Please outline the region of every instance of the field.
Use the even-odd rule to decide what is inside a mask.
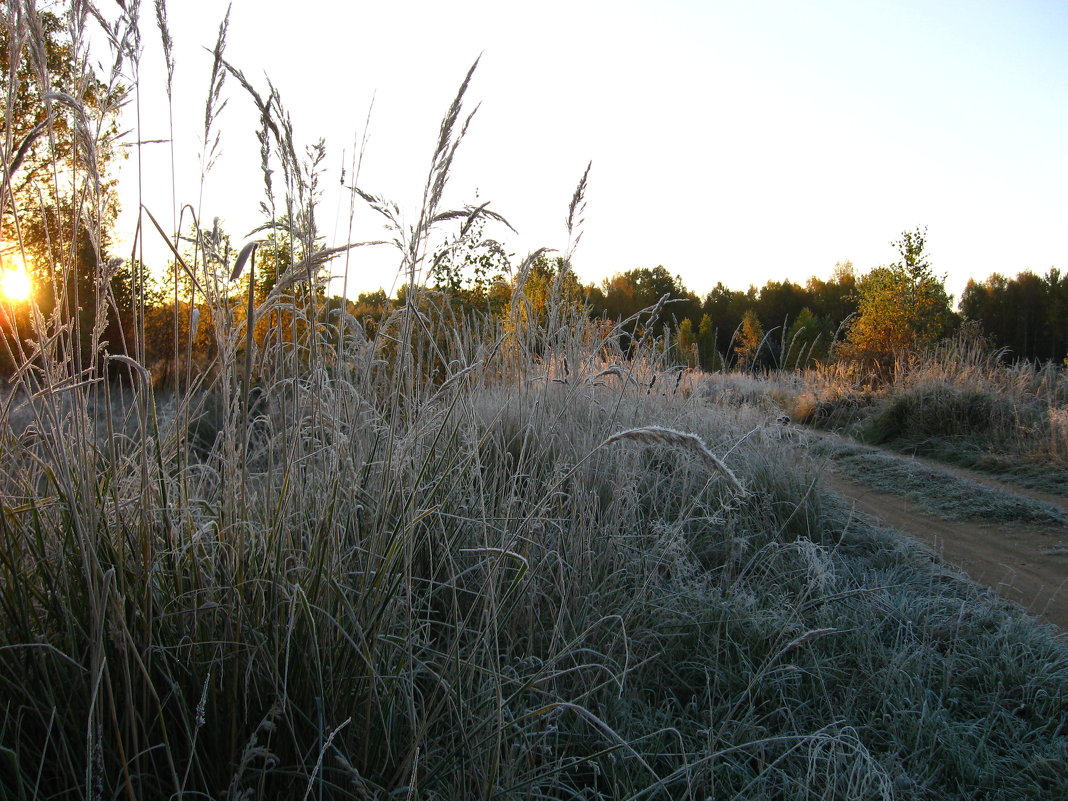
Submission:
[[[0,410],[0,798],[251,799],[1042,799],[1068,796],[1068,650],[1062,630],[960,573],[929,548],[861,513],[833,487],[829,473],[901,489],[909,465],[849,440],[827,440],[797,421],[944,458],[949,451],[1014,479],[1064,494],[1064,372],[1013,366],[947,346],[880,391],[835,371],[763,376],[685,371],[653,336],[620,346],[619,325],[591,318],[567,290],[568,259],[546,285],[530,280],[539,252],[511,265],[501,314],[459,303],[424,280],[443,221],[473,226],[484,209],[441,205],[453,153],[461,140],[466,81],[441,124],[417,225],[404,230],[383,198],[364,197],[393,227],[406,294],[372,324],[319,292],[314,271],[330,254],[308,228],[317,197],[300,160],[282,147],[291,257],[269,288],[255,247],[220,262],[174,254],[189,299],[174,304],[170,363],[147,364],[145,307],[135,306],[127,350],[108,349],[106,318],[79,325],[62,302],[36,315],[19,361]],[[1049,504],[1005,501],[966,486],[954,495],[924,479],[914,491],[941,515],[1040,524],[1063,534],[1068,518]],[[975,419],[938,412],[961,429],[912,431],[926,417],[894,410],[920,396],[950,405],[979,394]],[[568,205],[568,239],[577,239],[585,178]],[[265,108],[265,137],[286,127]]]

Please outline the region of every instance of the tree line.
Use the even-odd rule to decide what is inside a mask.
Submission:
[[[969,280],[960,300],[960,314],[964,319],[977,321],[991,341],[1008,349],[1013,356],[1031,361],[1064,363],[1068,354],[1068,278],[1058,268],[1052,268],[1043,276],[1030,271],[1025,271],[1012,278],[996,273],[982,282]]]
[[[703,369],[801,369],[834,360],[850,361],[886,372],[901,358],[964,330],[982,336],[991,348],[1004,349],[1007,358],[1064,363],[1068,354],[1068,279],[1055,268],[1042,277],[1025,270],[1012,280],[995,273],[982,283],[970,280],[955,312],[944,281],[931,264],[926,251],[927,229],[915,228],[893,242],[900,259],[859,276],[850,261],[837,263],[827,279],[812,275],[803,285],[786,279],[743,290],[730,289],[720,282],[702,297],[685,286],[681,278],[662,266],[636,268],[615,274],[598,284],[578,284],[564,259],[542,259],[533,275],[540,277],[543,295],[559,273],[568,276],[570,295],[581,299],[591,316],[614,323],[623,351],[633,342],[649,338],[672,350],[680,364]],[[501,309],[512,289],[499,271],[498,251],[480,248],[475,244],[459,260],[439,259],[434,286],[469,304]]]
[[[15,252],[25,260],[37,279],[36,312],[6,302],[0,312],[3,344],[0,366],[10,371],[66,337],[74,373],[92,367],[104,351],[133,356],[148,364],[173,362],[183,341],[210,358],[211,337],[197,325],[199,309],[231,303],[238,320],[245,296],[259,304],[295,266],[308,265],[307,283],[293,287],[327,314],[347,311],[370,333],[389,311],[406,302],[404,289],[393,299],[380,290],[351,300],[325,297],[320,280],[333,251],[319,242],[313,220],[273,219],[261,229],[257,284],[225,281],[235,255],[217,222],[209,230],[195,225],[175,242],[187,252],[186,261],[225,279],[215,282],[214,297],[198,297],[177,260],[169,266],[166,279],[153,281],[149,270],[112,253],[112,236],[118,209],[111,174],[119,153],[118,114],[126,92],[119,82],[97,78],[77,56],[60,18],[46,11],[36,16],[42,47],[28,56],[11,41],[7,25],[0,34],[0,61],[8,80],[0,201],[0,255],[8,264]],[[503,315],[521,285],[529,314],[543,314],[555,296],[612,326],[624,353],[638,342],[655,342],[683,365],[704,369],[800,369],[842,358],[885,371],[900,357],[950,335],[966,322],[1015,358],[1063,363],[1068,355],[1068,278],[1055,268],[1042,277],[1026,270],[1011,279],[999,274],[968,283],[956,312],[934,267],[927,261],[925,229],[905,231],[895,243],[900,259],[859,276],[850,262],[837,263],[828,279],[813,276],[802,284],[785,280],[737,291],[720,282],[701,297],[663,266],[628,269],[595,284],[584,284],[575,274],[568,258],[543,255],[527,260],[517,275],[501,244],[484,235],[484,204],[460,222],[460,234],[445,240],[426,262],[426,286],[461,307],[490,315]],[[102,202],[85,204],[87,185]],[[75,176],[80,182],[55,182],[56,174]],[[45,87],[78,87],[75,94]]]

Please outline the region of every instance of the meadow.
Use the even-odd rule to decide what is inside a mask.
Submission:
[[[264,207],[286,209],[270,223],[284,233],[290,256],[268,284],[257,246],[214,258],[208,226],[189,253],[175,244],[174,316],[171,364],[146,364],[144,306],[135,303],[124,350],[107,341],[109,303],[83,321],[66,301],[74,269],[53,271],[52,304],[31,300],[31,334],[4,340],[15,362],[0,411],[0,797],[16,799],[844,799],[1036,799],[1068,796],[1068,651],[1063,634],[952,570],[928,549],[859,515],[822,482],[826,454],[805,447],[775,418],[818,408],[882,409],[883,417],[848,418],[883,432],[919,415],[886,411],[933,386],[933,379],[859,403],[865,385],[832,373],[759,377],[687,371],[651,336],[620,347],[619,324],[590,318],[565,281],[584,203],[585,176],[568,202],[565,259],[548,285],[529,282],[540,251],[508,265],[506,305],[499,315],[458,303],[424,280],[449,223],[472,237],[485,207],[446,207],[448,174],[467,125],[465,79],[434,140],[423,202],[406,228],[387,198],[357,193],[390,229],[406,291],[373,327],[322,293],[318,267],[347,251],[317,239],[315,169],[296,153],[285,111],[232,70],[228,73],[262,108],[265,163],[279,181]],[[1054,456],[1062,380],[1037,371],[1034,385],[1012,385],[1036,410],[1036,440]],[[953,400],[967,391],[960,354],[940,384]],[[101,257],[92,283],[105,297],[116,266]],[[1010,397],[990,383],[1007,369],[992,363],[984,375],[988,394]],[[89,197],[108,188],[87,172],[77,187]],[[33,46],[33,25],[7,34]],[[99,225],[88,202],[84,226]]]

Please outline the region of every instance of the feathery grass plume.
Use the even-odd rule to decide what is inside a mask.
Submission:
[[[435,215],[431,221],[433,223],[438,223],[456,219],[464,219],[459,236],[460,241],[466,236],[473,225],[479,218],[488,218],[504,224],[514,233],[518,233],[514,227],[503,216],[496,212],[488,209],[490,200],[478,206],[467,205],[463,210],[449,210]]]
[[[294,264],[279,277],[271,291],[271,295],[275,296],[301,281],[306,281],[310,286],[314,286],[326,280],[323,276],[319,275],[319,269],[332,260],[353,249],[359,247],[380,245],[389,243],[383,240],[371,240],[323,248],[317,250]]]
[[[612,365],[595,374],[592,380],[607,376],[616,376],[622,378],[626,378],[630,377],[630,374],[617,365]]]
[[[162,45],[167,74],[167,89],[168,99],[173,95],[173,79],[175,67],[173,48],[174,43],[168,25],[166,4],[165,0],[155,0],[155,5],[157,24],[161,34]]]
[[[351,185],[345,185],[346,175],[343,163],[340,182],[341,188],[349,190],[348,207],[348,223],[346,239],[351,239],[355,220],[356,202],[363,160],[366,150],[375,97],[374,93],[369,104],[359,147],[354,144],[351,167]],[[341,274],[342,278],[341,297],[348,297],[348,291],[351,265],[350,253],[346,251]],[[344,364],[346,335],[345,328],[347,318],[342,317],[340,321],[338,359]],[[358,327],[359,336],[363,336],[363,327]]]
[[[457,219],[463,219],[459,234],[440,247],[433,257],[427,275],[434,276],[444,260],[455,256],[459,248],[465,244],[471,243],[487,247],[507,262],[507,254],[499,243],[494,240],[486,239],[474,242],[478,229],[472,230],[475,223],[487,219],[503,224],[514,233],[518,233],[508,220],[498,213],[488,209],[490,202],[488,201],[478,206],[466,205],[463,209],[449,210],[436,214],[430,223],[435,224]]]
[[[310,185],[301,171],[301,161],[296,148],[294,136],[294,128],[291,116],[282,102],[281,95],[269,77],[266,78],[269,91],[267,106],[273,108],[277,124],[276,132],[281,132],[277,141],[279,162],[282,167],[287,189],[286,203],[288,215],[293,218],[295,205],[305,206]],[[308,153],[313,161],[317,160]]]
[[[453,131],[462,109],[463,100],[473,75],[481,58],[481,54],[470,67],[440,126],[439,136],[426,186],[424,192],[424,215],[420,222],[418,234],[424,233],[423,225],[428,227],[440,202],[447,181],[454,156],[478,107],[469,113],[462,125],[459,136],[453,137]]]
[[[203,142],[204,146],[204,154],[202,158],[202,175],[209,171],[219,153],[221,132],[217,131],[213,140],[211,134],[215,122],[227,103],[222,94],[226,73],[224,69],[227,65],[224,58],[231,7],[229,3],[223,19],[220,24],[216,41],[213,51],[213,63],[208,93],[205,103]]]
[[[587,166],[573,194],[569,207],[566,225],[569,241],[566,253],[565,260],[569,262],[582,237],[582,228],[586,206],[585,195],[589,173],[592,167],[592,160]]]
[[[739,495],[745,496],[750,494],[727,466],[711,452],[701,439],[695,435],[660,426],[652,425],[644,427],[625,430],[611,436],[603,442],[602,446],[627,439],[650,444],[679,448],[693,452],[713,472],[721,475]]]
[[[513,300],[521,295],[525,298],[525,288],[528,281],[534,264],[547,253],[553,252],[553,248],[541,247],[532,251],[523,259],[518,268],[516,274],[515,286],[513,294]]]
[[[13,157],[10,162],[4,166],[3,188],[5,193],[10,185],[12,176],[18,171],[34,143],[48,128],[47,122],[40,122],[29,131],[18,146]]]
[[[85,33],[85,23],[90,14],[100,23],[111,44],[114,57],[112,72],[113,80],[121,73],[124,60],[137,76],[142,49],[140,26],[140,0],[118,4],[122,12],[109,26],[103,15],[86,0],[74,0],[68,17],[68,29],[74,51],[88,53],[88,45],[83,45],[82,40]]]
[[[222,58],[220,49],[224,44],[228,15],[220,32],[220,39],[216,49],[216,67],[220,64],[234,77],[250,96],[260,115],[261,125],[256,134],[260,145],[261,167],[268,204],[261,202],[261,210],[273,223],[277,223],[276,203],[271,156],[274,151],[283,169],[286,191],[286,219],[291,222],[295,218],[294,193],[299,194],[302,200],[307,188],[300,173],[300,163],[293,144],[292,124],[281,103],[281,98],[268,78],[269,91],[266,101],[241,71]],[[290,257],[295,260],[292,243]],[[272,148],[272,135],[276,148]]]
[[[76,134],[76,140],[87,163],[86,175],[93,181],[94,188],[98,194],[100,190],[100,174],[96,146],[96,142],[86,109],[82,101],[65,92],[59,91],[45,92],[43,96],[49,110],[49,115],[53,115],[52,106],[53,102],[63,105],[73,112],[73,128]]]

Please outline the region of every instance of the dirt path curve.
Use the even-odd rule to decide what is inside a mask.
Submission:
[[[830,487],[854,502],[857,509],[908,535],[927,543],[948,562],[968,574],[972,579],[993,589],[1005,598],[1018,603],[1035,616],[1068,630],[1068,533],[1065,529],[1003,524],[947,521],[920,511],[905,497],[874,490],[848,480],[830,470],[824,476]],[[917,459],[928,466],[985,484],[1004,491],[1049,502],[1068,510],[1066,499],[1005,484],[987,476],[926,460]]]

